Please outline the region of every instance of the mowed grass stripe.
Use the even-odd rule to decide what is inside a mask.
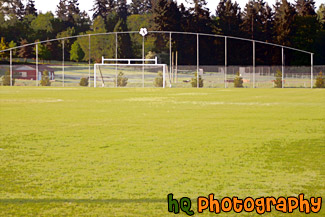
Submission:
[[[11,88],[1,87],[0,92],[1,114],[0,177],[0,215],[74,215],[137,216],[141,215],[168,216],[166,198],[168,193],[174,193],[175,197],[187,196],[193,199],[213,193],[220,198],[227,196],[251,197],[272,196],[289,196],[304,193],[308,196],[324,196],[325,188],[325,170],[323,162],[325,158],[325,90],[304,89],[126,89],[56,88],[15,87]],[[287,216],[288,214],[272,213],[266,216]],[[303,216],[296,212],[294,216]],[[230,213],[221,216],[232,216]]]

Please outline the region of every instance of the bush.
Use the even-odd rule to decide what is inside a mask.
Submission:
[[[41,86],[51,86],[51,83],[49,77],[49,73],[46,69],[44,72],[43,70],[43,76],[42,74],[41,80],[40,82]]]
[[[234,80],[234,87],[239,88],[243,88],[243,80],[238,71],[237,74]]]
[[[163,87],[163,73],[162,72],[158,72],[156,79],[155,77],[154,86],[157,87]]]
[[[83,77],[80,79],[80,81],[79,85],[82,86],[88,86],[89,84],[89,80],[87,76],[87,78]]]
[[[8,71],[10,70],[6,71],[4,76],[2,76],[2,85],[5,86],[10,86],[10,71]],[[12,86],[14,86],[15,82],[14,76],[13,75],[12,82]]]
[[[320,72],[317,77],[316,80],[315,87],[318,88],[325,88],[325,78],[323,76],[322,72]]]
[[[74,61],[79,62],[84,58],[85,54],[80,45],[76,40],[72,45],[71,47],[70,54],[70,60]]]
[[[197,87],[197,71],[195,74],[195,75],[194,79],[193,77],[191,83],[192,87]],[[199,87],[202,88],[204,86],[203,81],[204,81],[201,76],[200,74],[199,76]]]
[[[282,88],[282,72],[279,70],[275,71],[277,72],[276,75],[276,80],[274,81],[276,89],[277,88]]]
[[[124,73],[123,72],[119,72],[118,76],[117,77],[117,86],[119,87],[123,87],[127,86],[127,84],[128,78],[124,77]]]
[[[147,59],[155,59],[155,58],[157,55],[155,52],[149,51],[145,57]],[[151,62],[147,62],[147,61],[144,63],[153,63]]]

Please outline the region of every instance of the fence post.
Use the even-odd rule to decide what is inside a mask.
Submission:
[[[199,88],[199,34],[197,34],[197,88]]]
[[[13,86],[13,81],[12,83],[13,79],[12,76],[13,78],[12,65],[12,49],[10,49],[10,86]]]
[[[284,88],[284,49],[282,45],[282,69],[281,67],[282,75],[282,88]]]
[[[142,60],[143,58],[142,64],[144,64],[145,55],[145,45],[144,44],[145,40],[145,36],[141,36],[143,37],[142,44]],[[144,89],[144,65],[142,67],[142,78],[143,84],[142,85]]]
[[[39,74],[38,65],[38,42],[36,45],[36,86],[38,86],[38,72]]]
[[[226,89],[227,87],[227,36],[225,36],[225,63],[224,78],[224,83]]]
[[[64,88],[65,83],[64,85],[65,70],[65,42],[66,41],[62,40],[62,85]]]
[[[88,83],[88,87],[92,86],[91,85],[91,38],[90,34],[88,35],[89,39],[88,37],[89,41],[88,39],[89,44],[88,48],[89,58],[88,65],[89,63],[88,69],[89,67],[89,76],[88,80],[89,79]]]
[[[97,74],[96,76],[96,70],[97,66],[98,65],[94,64],[94,88],[96,88],[97,87],[96,82],[96,78]]]
[[[115,59],[116,59],[115,63],[116,65],[117,63],[118,53],[118,35],[119,34],[115,33]],[[116,66],[115,69],[115,80],[116,88],[118,87],[117,78],[117,64]]]
[[[311,88],[313,88],[313,64],[314,66],[313,61],[313,55],[315,54],[311,53]]]
[[[255,88],[255,81],[256,67],[256,58],[255,45],[255,41],[253,41],[253,88]]]
[[[166,69],[167,65],[164,65],[163,68],[163,88],[165,88],[166,84]]]
[[[172,66],[172,34],[170,31],[169,36],[169,58],[170,56],[169,61],[169,71],[168,75],[169,77],[170,85],[171,87],[171,82],[172,82],[171,78]]]

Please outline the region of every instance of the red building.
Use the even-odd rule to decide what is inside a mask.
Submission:
[[[14,74],[16,79],[35,80],[36,80],[36,65],[19,65],[13,67],[13,74]],[[50,80],[54,80],[55,78],[55,76],[54,69],[49,67],[45,65],[39,65],[38,68],[38,79],[41,80],[42,75],[45,70],[49,72],[49,76]]]

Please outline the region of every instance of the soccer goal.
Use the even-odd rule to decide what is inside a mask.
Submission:
[[[167,64],[158,64],[157,57],[154,59],[106,59],[102,56],[102,62],[99,64],[94,64],[94,87],[100,86],[103,87],[160,87],[164,88],[168,85],[167,70]]]

